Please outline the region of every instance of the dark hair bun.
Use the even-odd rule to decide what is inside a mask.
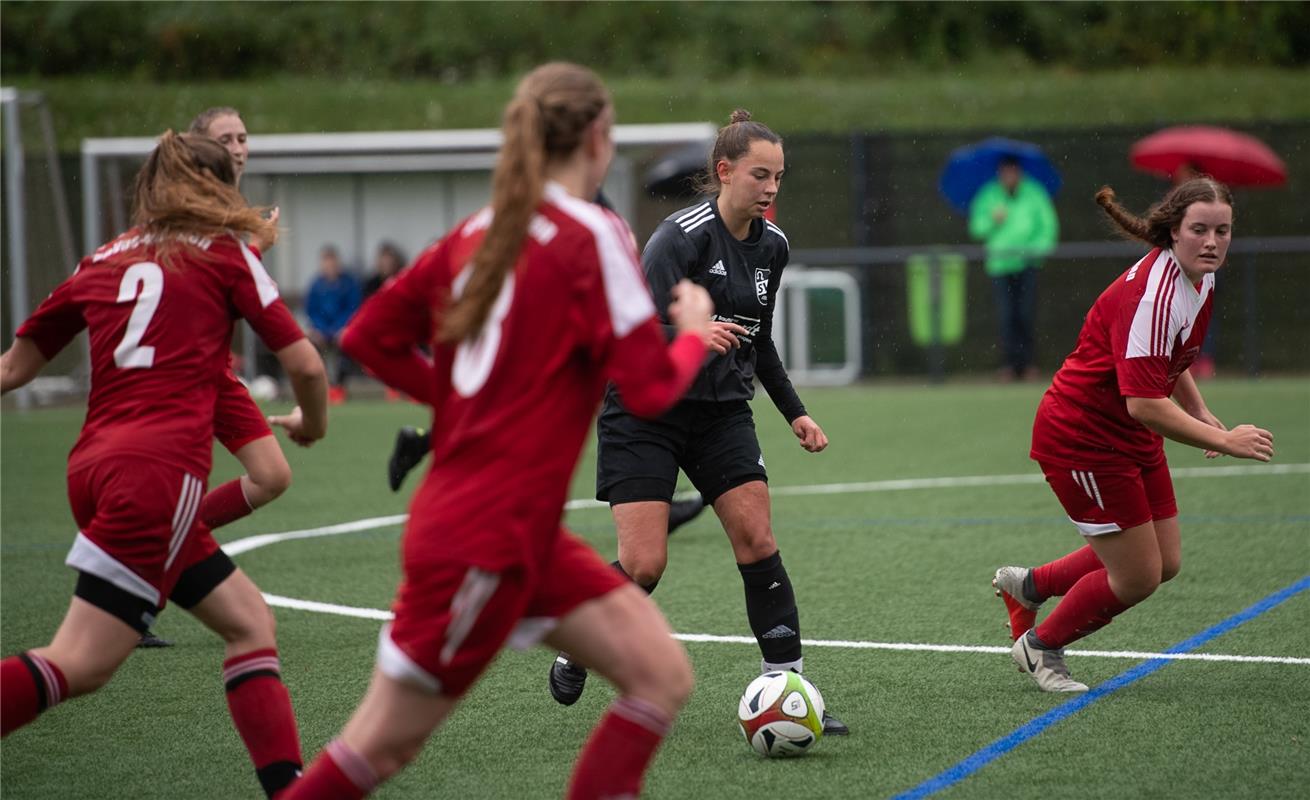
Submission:
[[[747,110],[742,108],[738,108],[730,115],[730,124],[751,121],[751,113]]]

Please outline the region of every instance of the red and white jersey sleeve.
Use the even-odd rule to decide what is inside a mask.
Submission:
[[[342,333],[343,350],[384,383],[430,405],[435,403],[436,382],[431,361],[419,348],[431,345],[435,335],[436,315],[440,305],[449,294],[451,284],[449,258],[451,236],[422,252],[412,266],[385,283],[382,288],[367,299]]]
[[[231,287],[232,302],[239,316],[245,319],[269,349],[275,352],[305,337],[303,332],[282,300],[276,283],[272,280],[262,263],[257,250],[234,238],[220,244],[223,248],[237,247],[244,270],[237,268],[233,271]]]
[[[1111,330],[1111,341],[1121,395],[1151,398],[1170,397],[1179,374],[1195,359],[1208,324],[1214,284],[1214,274],[1205,275],[1199,285],[1193,285],[1186,277],[1170,251],[1166,250],[1158,253],[1152,262],[1143,262],[1129,272],[1125,283],[1140,281],[1139,291],[1126,292]]]
[[[1077,345],[1056,374],[1040,408],[1034,430],[1032,456],[1041,461],[1074,468],[1109,465],[1154,465],[1163,458],[1163,440],[1128,415],[1126,397],[1162,398],[1171,396],[1179,376],[1196,358],[1207,329],[1213,305],[1214,277],[1207,274],[1196,286],[1189,282],[1169,250],[1156,249],[1116,279],[1098,298],[1087,315]]]

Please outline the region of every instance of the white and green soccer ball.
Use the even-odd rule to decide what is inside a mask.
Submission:
[[[789,757],[802,755],[812,750],[822,736],[824,704],[821,694],[813,685],[799,674],[791,671],[776,671],[762,674],[750,683],[740,699],[738,711],[739,726],[746,740],[757,752],[767,757]]]

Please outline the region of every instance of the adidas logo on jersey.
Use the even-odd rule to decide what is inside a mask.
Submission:
[[[712,275],[727,276],[727,272],[723,262],[719,259],[713,266],[709,268],[708,273]]]

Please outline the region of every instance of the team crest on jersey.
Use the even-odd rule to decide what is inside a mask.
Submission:
[[[754,269],[754,279],[757,298],[761,305],[768,305],[768,280],[772,270],[760,268]]]

